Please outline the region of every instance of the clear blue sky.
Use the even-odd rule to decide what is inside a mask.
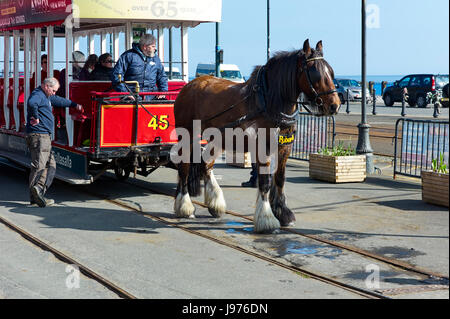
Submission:
[[[404,75],[412,73],[449,73],[449,0],[367,0],[367,5],[375,5],[379,10],[379,28],[367,28],[367,75]],[[336,75],[361,75],[361,0],[326,0],[316,1],[294,0],[271,0],[271,52],[300,49],[305,39],[309,38],[313,47],[319,40],[323,40],[325,57],[334,69]],[[223,0],[222,22],[220,26],[220,44],[224,52],[224,62],[239,65],[243,75],[248,76],[255,65],[264,64],[266,60],[266,0]],[[207,23],[190,30],[189,37],[189,75],[193,76],[198,63],[214,63],[215,37],[215,23]],[[174,61],[180,61],[180,30],[174,30]],[[64,49],[56,49],[55,56],[57,60],[64,60]],[[64,41],[58,38],[55,48],[64,48]],[[168,32],[166,32],[166,57],[168,61]],[[81,44],[81,50],[86,53],[86,44],[84,40]],[[0,47],[0,59],[3,59],[3,42]],[[122,47],[125,43],[122,36]],[[97,38],[97,49],[100,44]]]
[[[367,0],[367,4],[375,4],[379,9],[379,28],[367,28],[367,75],[400,75],[412,73],[449,73],[449,0]],[[333,0],[311,1],[289,0],[271,0],[271,53],[282,50],[300,49],[305,39],[309,37],[311,45],[315,45],[319,40],[323,40],[325,57],[334,69],[337,75],[361,75],[361,0],[347,0],[339,1]],[[223,0],[222,22],[220,26],[220,43],[224,53],[224,62],[238,64],[243,74],[248,76],[255,65],[264,64],[266,60],[266,0]],[[197,62],[214,62],[215,32],[215,24],[203,24],[192,30],[189,40],[190,74],[194,73]]]

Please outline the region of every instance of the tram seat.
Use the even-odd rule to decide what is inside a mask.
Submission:
[[[9,91],[8,95],[7,106],[9,109],[9,117],[10,125],[9,129],[15,128],[15,122],[13,108],[14,86],[13,88],[14,83],[12,77],[9,80]],[[1,110],[0,118],[0,126],[6,126],[4,115],[3,94],[4,96],[4,80],[2,77],[0,80],[0,112]],[[25,123],[23,109],[23,103],[22,107],[18,106],[20,114],[21,123]],[[23,92],[24,80],[23,78],[19,78],[19,93]]]
[[[81,147],[84,140],[89,139],[90,137],[92,113],[94,111],[92,106],[93,102],[91,99],[91,92],[106,92],[112,89],[112,85],[111,82],[89,81],[85,81],[81,82],[72,82],[70,85],[70,94],[69,99],[83,106],[84,110],[82,114],[74,109],[70,109],[69,113],[74,121],[74,146]]]
[[[178,91],[182,89],[187,83],[184,81],[169,80],[168,83],[168,88],[169,92],[174,91]]]

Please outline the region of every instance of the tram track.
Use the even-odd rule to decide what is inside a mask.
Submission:
[[[267,262],[295,273],[307,278],[311,278],[334,286],[368,299],[391,299],[389,297],[377,292],[350,285],[316,272],[309,271],[276,259],[261,254],[250,250],[197,230],[192,229],[171,221],[166,218],[149,213],[125,203],[91,191],[81,190],[77,187],[71,185],[70,187],[75,188],[77,192],[83,193],[89,196],[94,197],[150,219],[182,230],[196,236],[204,238],[208,240]],[[95,281],[116,294],[123,299],[138,299],[134,295],[93,270],[87,266],[81,263],[74,258],[64,253],[12,222],[0,215],[0,222],[14,232],[20,235],[26,240],[42,250],[50,252],[60,261],[68,264],[77,266],[80,272],[89,278]],[[129,184],[135,187],[141,187],[134,184]],[[163,193],[159,195],[172,196]],[[156,195],[160,192],[153,191]],[[151,191],[149,188],[144,189]],[[200,205],[198,202],[194,204]]]
[[[182,225],[169,219],[149,213],[143,211],[142,207],[138,208],[132,206],[117,199],[112,199],[107,196],[73,186],[69,186],[79,192],[94,197],[156,221],[172,226],[187,232],[193,235],[201,237],[216,243],[265,261],[280,267],[309,278],[315,279],[356,294],[365,298],[376,299],[389,299],[390,297],[379,292],[369,290],[349,284],[314,271],[307,270],[292,264],[289,261],[276,259],[240,246],[217,237]],[[77,266],[84,275],[96,281],[106,288],[117,294],[120,298],[127,299],[136,299],[137,297],[112,282],[76,260],[41,240],[23,229],[0,216],[0,222],[8,227],[36,246],[44,250],[52,253],[56,258],[65,263]],[[440,279],[446,279],[448,282],[448,277],[432,272],[395,260],[367,252],[358,248],[346,245],[322,238],[318,236],[305,234],[288,228],[282,227],[282,231],[298,235],[375,259],[412,272]],[[122,182],[123,183],[163,196],[174,197],[172,194],[146,186],[126,181]],[[253,219],[231,210],[227,210],[227,214],[249,221],[253,221]],[[207,206],[198,201],[193,201],[194,204],[201,207]],[[115,178],[108,176],[103,177],[115,180]]]
[[[86,192],[87,195],[93,196],[123,208],[137,213],[143,216],[183,230],[194,235],[199,236],[225,246],[271,263],[294,272],[351,291],[359,295],[367,298],[382,299],[389,299],[390,297],[381,293],[354,286],[332,278],[326,275],[311,271],[305,269],[292,264],[287,261],[282,261],[269,257],[234,244],[214,236],[181,225],[166,218],[158,216],[154,214],[143,211],[142,207],[137,208],[119,200],[110,198],[105,195],[97,194],[90,192]],[[354,253],[358,255],[372,259],[408,272],[427,277],[435,281],[443,281],[445,284],[439,286],[438,290],[443,289],[448,289],[449,276],[445,275],[426,269],[415,266],[397,259],[390,258],[376,254],[354,246],[344,244],[315,235],[306,234],[296,230],[285,227],[281,227],[281,231],[296,235]],[[150,192],[155,194],[174,198],[174,194],[159,190],[152,187],[144,186],[134,183],[126,181],[119,181],[121,183],[127,184]],[[226,214],[252,222],[252,218],[231,210],[227,210]],[[206,205],[196,200],[192,200],[192,203],[200,207],[207,208]],[[109,179],[118,181],[113,177],[104,176]],[[429,285],[430,287],[436,285]]]
[[[132,294],[124,289],[115,284],[103,276],[99,274],[80,262],[57,249],[15,224],[1,216],[0,217],[0,223],[4,224],[8,228],[21,236],[26,240],[41,249],[47,251],[51,253],[60,261],[68,264],[77,266],[80,272],[87,277],[97,282],[104,287],[108,289],[114,293],[118,296],[123,299],[137,299],[137,297]]]
[[[281,227],[282,231],[293,234],[329,245],[338,248],[355,253],[362,256],[370,258],[401,269],[407,271],[421,275],[424,275],[434,279],[446,281],[448,285],[449,276],[433,271],[412,265],[394,258],[390,258],[353,246],[344,244],[315,235],[307,234],[298,230],[286,227]],[[139,185],[135,183],[131,183],[126,181],[121,182],[152,192],[159,195],[168,196],[173,198],[176,196],[170,193],[155,189],[151,187]],[[246,220],[253,223],[253,218],[244,215],[238,212],[227,210],[226,214]],[[192,203],[203,208],[208,208],[205,204],[196,200],[192,200]]]
[[[166,218],[150,213],[144,212],[141,208],[137,208],[116,199],[112,199],[100,194],[97,194],[90,191],[84,191],[85,194],[91,196],[101,199],[127,210],[131,211],[140,215],[187,232],[193,235],[201,237],[216,243],[270,263],[298,274],[302,275],[303,277],[310,278],[332,285],[366,298],[371,299],[390,299],[390,297],[377,292],[365,289],[348,284],[317,272],[313,272],[288,263],[289,262],[283,262],[274,258],[268,257],[256,252],[250,250],[216,237],[197,230],[195,230],[171,221]],[[154,194],[173,197],[162,192],[154,191]],[[198,201],[193,202],[195,205],[203,206]],[[140,187],[149,191],[153,191],[149,188]],[[134,183],[129,185],[137,186]]]

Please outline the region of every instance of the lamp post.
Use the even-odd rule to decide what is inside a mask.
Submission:
[[[366,0],[362,0],[362,85],[361,118],[361,122],[358,126],[359,131],[358,140],[356,151],[357,154],[366,155],[366,170],[367,174],[371,174],[374,172],[373,157],[373,151],[370,144],[369,131],[371,126],[367,123],[366,108]]]
[[[267,0],[267,62],[270,58],[270,0]]]
[[[219,53],[220,49],[219,40],[219,24],[220,23],[216,22],[216,50],[215,55],[216,59],[215,60],[216,64],[215,75],[217,77],[219,77],[220,73],[220,68]]]

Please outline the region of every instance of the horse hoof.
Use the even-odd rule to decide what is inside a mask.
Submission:
[[[210,213],[212,217],[216,218],[220,218],[226,213],[223,211],[217,210],[212,208],[208,208],[208,212]]]
[[[178,218],[195,218],[194,211],[195,213],[195,208],[190,199],[188,194],[183,195],[180,193],[177,197],[175,201],[174,207],[175,213]]]
[[[280,229],[280,223],[277,218],[275,218],[272,212],[270,205],[267,201],[262,201],[259,195],[256,209],[254,221],[254,231],[257,233],[271,233],[276,230]]]

